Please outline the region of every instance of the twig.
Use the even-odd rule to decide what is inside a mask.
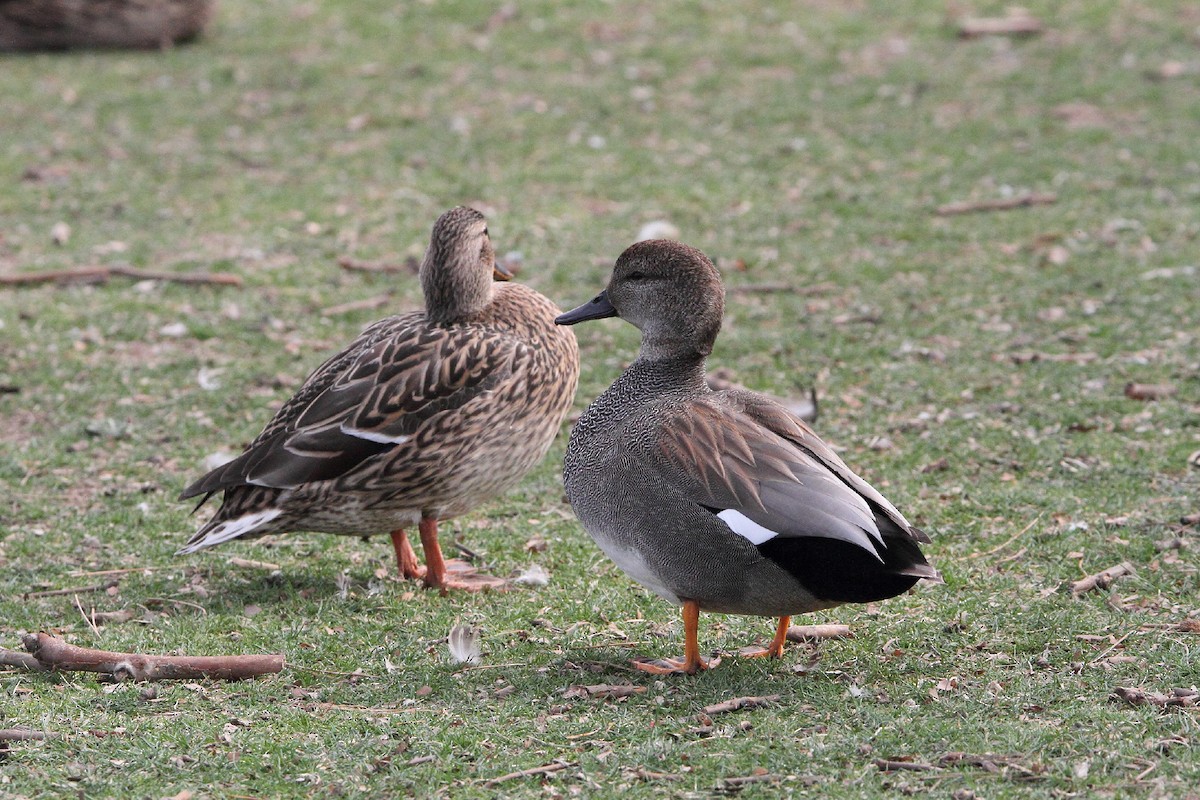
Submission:
[[[629,684],[620,685],[606,684],[598,684],[596,685],[575,685],[568,688],[563,694],[563,698],[586,698],[590,697],[604,699],[614,699],[626,697],[646,692],[646,687]]]
[[[957,33],[960,38],[975,38],[985,36],[1007,35],[1012,36],[1029,36],[1041,33],[1044,28],[1040,20],[1022,9],[1013,9],[1004,17],[964,17],[957,20]]]
[[[1106,589],[1117,579],[1123,576],[1134,574],[1134,568],[1127,561],[1071,583],[1071,593],[1075,598],[1089,591]]]
[[[406,259],[404,263],[386,262],[369,262],[356,259],[346,256],[337,258],[337,262],[340,267],[348,271],[353,271],[379,273],[390,273],[405,272],[416,273],[420,264],[413,258]]]
[[[392,301],[392,294],[389,292],[372,297],[344,303],[324,308],[318,313],[322,316],[335,316],[356,311],[376,309],[385,306]]]
[[[917,762],[895,760],[875,759],[874,764],[881,772],[900,771],[927,771],[935,769],[933,765]]]
[[[1159,400],[1173,396],[1178,391],[1173,384],[1153,384],[1129,382],[1125,384],[1123,392],[1125,397],[1129,399],[1146,401]]]
[[[0,648],[0,666],[9,666],[36,672],[46,671],[46,668],[32,655],[28,653]]]
[[[763,707],[781,699],[779,694],[764,696],[747,696],[735,698],[705,707],[702,712],[709,715]]]
[[[268,570],[272,571],[281,569],[281,566],[273,563],[236,557],[230,557],[227,562],[229,565],[242,568]]]
[[[1003,549],[1029,531],[1042,517],[1044,512],[1040,513],[1023,528],[999,545],[987,551],[971,554],[967,556],[970,559],[992,555]]]
[[[1112,692],[1111,698],[1126,702],[1132,705],[1150,704],[1164,708],[1171,707],[1194,707],[1200,697],[1200,692],[1191,688],[1174,688],[1170,690],[1170,694],[1163,694],[1132,687],[1115,687]]]
[[[722,788],[728,791],[737,791],[749,785],[760,783],[778,781],[779,776],[766,772],[759,774],[754,774],[746,776],[729,777],[721,780]]]
[[[1136,629],[1128,632],[1113,643],[1098,655],[1088,662],[1090,664],[1095,664],[1097,663],[1118,647],[1130,636],[1139,631]]]
[[[43,632],[33,636],[26,636],[24,640],[25,647],[37,661],[42,669],[97,672],[116,680],[131,680],[140,681],[193,679],[211,677],[227,680],[236,680],[279,672],[283,669],[285,661],[283,655],[251,655],[206,657],[192,656],[160,656],[111,652],[78,647]]]
[[[830,282],[824,282],[806,285],[786,282],[762,282],[764,283],[742,284],[728,286],[728,291],[735,294],[755,294],[788,293],[804,296],[810,296],[824,294],[836,291],[839,287],[835,284]]]
[[[77,594],[73,596],[75,606],[96,637],[99,638],[100,633],[94,620],[90,618],[83,608],[78,596]]]
[[[71,270],[56,270],[43,272],[0,275],[0,286],[25,286],[49,283],[67,284],[76,283],[103,283],[114,277],[126,277],[137,280],[153,280],[189,284],[208,284],[240,287],[243,283],[241,276],[225,273],[179,273],[141,270],[122,266],[94,266]]]
[[[1009,198],[975,201],[961,201],[945,204],[938,207],[935,213],[939,216],[950,216],[981,212],[1000,211],[1032,206],[1053,204],[1057,202],[1057,195],[1050,193],[1027,193]]]
[[[47,736],[46,732],[20,728],[15,729],[0,729],[0,741],[38,741],[45,740]]]
[[[23,595],[23,599],[30,599],[104,591],[117,586],[120,582],[116,580],[112,580],[104,583],[90,586],[39,591],[33,592],[28,592]]]
[[[788,641],[800,642],[853,637],[853,633],[848,625],[838,624],[818,624],[812,625],[789,626],[786,636]]]
[[[577,762],[567,762],[558,761],[542,766],[513,772],[488,780],[482,785],[486,788],[490,788],[513,779],[532,776],[549,774],[577,766]]]

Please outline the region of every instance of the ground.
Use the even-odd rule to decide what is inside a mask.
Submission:
[[[1195,797],[1200,780],[1197,709],[1116,701],[1118,686],[1165,694],[1197,684],[1197,525],[1180,523],[1200,510],[1200,220],[1200,10],[1171,2],[1026,3],[1043,28],[1036,36],[958,38],[955,17],[1003,15],[1004,3],[533,3],[225,2],[200,42],[166,52],[0,55],[0,277],[96,266],[238,275],[240,287],[111,276],[107,282],[0,287],[0,648],[42,629],[86,646],[156,653],[284,653],[282,674],[238,683],[102,684],[83,674],[48,676],[0,670],[0,728],[35,728],[49,737],[0,749],[0,797],[546,796],[760,796]],[[703,615],[701,647],[726,655],[716,671],[669,681],[631,671],[628,658],[681,652],[678,612],[632,584],[590,542],[563,501],[558,471],[565,437],[518,490],[443,528],[500,576],[542,566],[550,584],[446,599],[394,579],[390,542],[301,534],[174,557],[204,514],[174,499],[214,452],[237,452],[314,366],[374,318],[420,304],[411,272],[366,272],[339,265],[401,265],[420,255],[436,215],[460,202],[485,210],[498,252],[564,309],[593,297],[616,257],[646,223],[667,222],[717,261],[730,288],[726,324],[711,361],[749,387],[787,397],[820,396],[819,432],[933,539],[927,551],[947,580],[878,605],[830,610],[796,622],[848,624],[854,637],[790,647],[782,661],[736,658],[738,647],[770,639],[770,620]],[[635,353],[637,331],[616,320],[581,325],[581,409]],[[445,639],[456,623],[480,628],[480,664],[452,664]],[[1075,598],[1069,583],[1125,562],[1134,573]],[[953,215],[940,207],[1029,197],[1045,203]],[[774,699],[726,714],[705,709],[740,696]],[[132,619],[96,624],[91,613],[120,610]]]

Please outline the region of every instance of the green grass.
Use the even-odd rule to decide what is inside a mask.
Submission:
[[[468,3],[225,2],[205,40],[170,52],[0,56],[0,274],[105,264],[239,273],[242,289],[112,281],[104,285],[0,289],[0,383],[21,391],[0,395],[0,646],[18,648],[21,634],[46,629],[84,646],[162,653],[284,652],[289,665],[280,676],[234,684],[101,685],[88,676],[0,673],[0,728],[27,726],[57,735],[0,753],[0,797],[333,796],[708,796],[760,768],[776,778],[744,787],[743,796],[874,796],[971,791],[980,797],[1194,796],[1200,780],[1197,711],[1124,706],[1108,699],[1115,685],[1161,691],[1198,684],[1195,636],[1176,627],[1200,614],[1195,552],[1155,549],[1197,505],[1200,473],[1186,462],[1200,447],[1200,157],[1198,14],[1179,3],[1026,3],[1048,29],[1030,40],[956,40],[941,3],[522,3],[512,18]],[[779,281],[817,288],[808,293],[730,294],[725,330],[712,360],[755,389],[796,396],[815,384],[823,400],[818,430],[935,540],[929,551],[948,581],[870,608],[840,608],[804,619],[849,623],[855,638],[790,649],[782,663],[727,658],[715,672],[663,682],[627,669],[631,653],[674,654],[682,644],[676,610],[646,595],[600,555],[564,505],[558,474],[563,442],[517,492],[444,527],[504,576],[537,562],[551,573],[550,586],[443,600],[386,578],[393,566],[388,543],[302,534],[174,558],[196,522],[174,498],[213,451],[239,449],[314,365],[383,311],[322,315],[326,307],[390,292],[397,311],[420,303],[415,279],[340,271],[335,259],[396,260],[421,253],[435,216],[458,202],[484,208],[499,252],[522,251],[521,278],[567,308],[592,296],[643,223],[666,218],[721,265],[730,286]],[[606,386],[636,349],[636,330],[611,321],[578,328],[584,358],[579,407]],[[70,596],[24,599],[25,592],[97,584],[96,571],[125,569],[115,590],[78,595],[85,609],[135,611],[136,620],[91,630]],[[1026,191],[1057,193],[1053,206],[938,218],[938,204]],[[703,616],[702,647],[729,651],[771,634],[768,620]],[[450,665],[443,637],[457,621],[482,627],[484,665]],[[1072,600],[1065,583],[1127,560],[1138,571],[1106,591]],[[771,707],[702,719],[703,707],[737,696],[780,694]],[[570,686],[633,682],[646,690],[621,701],[565,696]],[[1173,383],[1178,393],[1157,403],[1126,399],[1126,382]],[[487,780],[558,760],[568,768],[488,787]],[[910,758],[937,768],[881,774],[873,759]],[[997,770],[941,760],[954,752],[996,755]],[[278,573],[229,566],[231,555],[278,563]],[[1169,60],[1186,66],[1176,79],[1147,77]],[[217,370],[218,391],[200,388],[200,369]],[[550,542],[541,554],[522,548],[533,532]],[[71,226],[66,243],[52,242],[56,222]]]

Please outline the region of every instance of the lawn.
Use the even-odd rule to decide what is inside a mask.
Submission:
[[[22,635],[45,630],[87,647],[151,653],[284,653],[283,673],[247,681],[103,685],[87,674],[34,674],[0,668],[0,728],[33,728],[46,739],[0,744],[0,798],[437,796],[818,797],[1200,797],[1200,720],[1196,706],[1135,705],[1113,698],[1118,686],[1162,694],[1199,685],[1200,582],[1195,555],[1200,533],[1200,8],[1172,2],[1027,2],[1041,34],[960,39],[944,2],[512,3],[224,0],[205,38],[169,52],[0,55],[0,277],[91,267],[237,275],[240,286],[114,277],[102,282],[0,286],[0,648],[20,649]],[[701,648],[726,654],[718,670],[667,680],[630,670],[632,655],[678,655],[683,635],[677,611],[633,584],[586,537],[563,498],[559,471],[566,433],[519,489],[442,528],[496,574],[513,577],[539,564],[550,584],[443,598],[395,579],[390,543],[300,533],[174,557],[204,514],[175,499],[215,452],[238,452],[315,365],[377,317],[420,306],[415,276],[345,267],[406,264],[423,253],[433,219],[457,203],[484,210],[497,249],[529,284],[567,308],[591,298],[643,225],[666,221],[718,263],[730,288],[724,330],[710,363],[755,390],[821,400],[817,431],[934,540],[926,550],[947,581],[874,606],[833,609],[796,622],[848,624],[853,637],[791,646],[781,661],[736,658],[738,647],[770,638],[770,620],[703,615]],[[637,349],[637,331],[616,319],[577,327],[583,358],[578,410],[609,384]],[[453,664],[445,640],[456,623],[480,628],[481,664]],[[1134,573],[1075,597],[1070,582],[1126,562]],[[1032,197],[1045,203],[952,215],[939,207]],[[726,714],[705,709],[740,696],[772,699]],[[972,14],[1002,15],[1005,3],[977,3]],[[126,610],[125,618],[98,625],[92,614]]]

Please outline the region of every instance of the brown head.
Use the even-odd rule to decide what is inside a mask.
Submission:
[[[642,333],[641,356],[653,358],[696,354],[704,357],[710,354],[721,324],[723,313],[724,289],[719,273],[709,258],[697,249],[673,240],[650,240],[634,244],[623,252],[616,262],[607,288],[591,302],[557,318],[558,324],[571,324],[590,319],[618,316],[639,328]]]
[[[419,271],[428,319],[436,323],[448,323],[468,317],[482,311],[492,300],[494,279],[506,280],[512,275],[497,263],[484,216],[476,210],[460,206],[443,213],[434,224],[429,245]]]

